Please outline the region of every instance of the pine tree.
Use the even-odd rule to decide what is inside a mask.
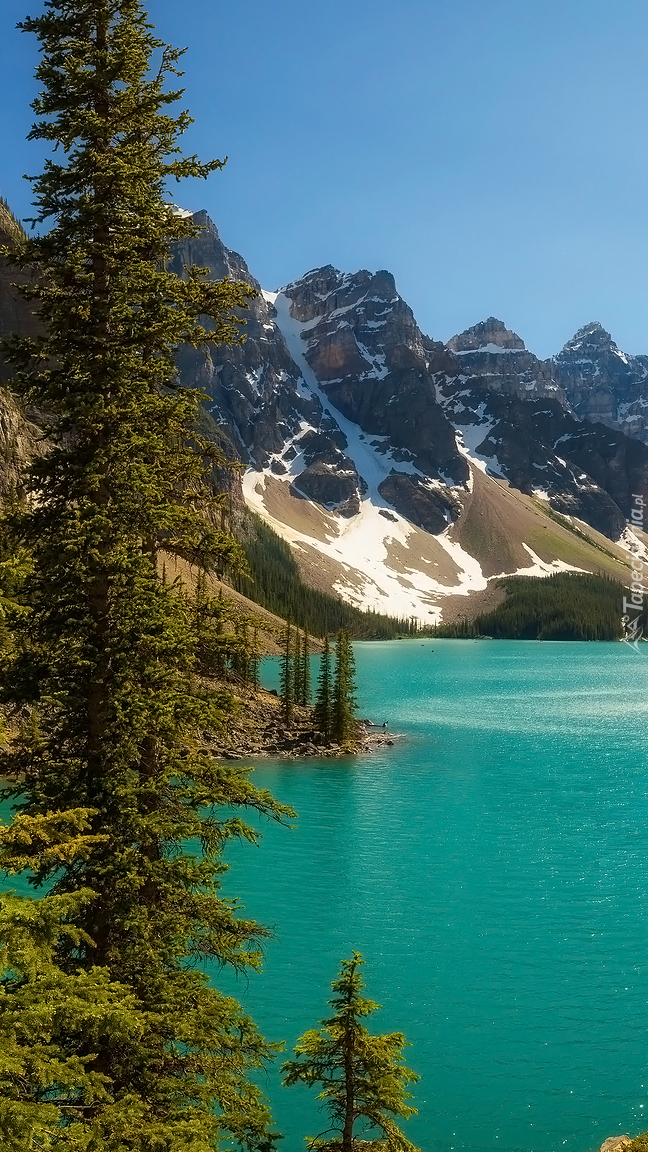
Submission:
[[[327,1138],[307,1138],[307,1148],[313,1152],[330,1152],[337,1148],[344,1152],[377,1151],[383,1148],[391,1152],[417,1152],[394,1122],[393,1116],[407,1118],[417,1111],[405,1102],[411,1095],[405,1087],[420,1078],[403,1064],[403,1049],[407,1043],[402,1033],[372,1036],[361,1021],[381,1006],[361,995],[364,985],[358,970],[364,962],[360,953],[353,952],[350,960],[343,961],[339,977],[331,983],[335,994],[329,1002],[334,1011],[333,1017],[321,1021],[321,1028],[308,1031],[295,1044],[298,1059],[285,1062],[281,1069],[285,1073],[284,1086],[303,1083],[309,1086],[321,1084],[324,1090],[318,1095],[331,1119],[331,1126],[325,1134],[338,1133]],[[355,1127],[362,1120],[365,1126],[358,1134]]]
[[[312,692],[311,685],[309,640],[308,627],[304,631],[303,644],[302,684],[302,703],[307,706],[310,705]]]
[[[327,742],[330,740],[331,732],[332,691],[331,678],[331,656],[329,638],[325,636],[323,649],[320,659],[320,666],[314,715],[315,722],[318,729],[322,734]]]
[[[258,636],[258,627],[254,625],[248,679],[256,691],[260,687],[259,669],[259,660],[260,652]]]
[[[290,723],[293,715],[293,707],[295,699],[294,691],[295,687],[294,664],[294,658],[293,654],[294,646],[293,635],[290,618],[288,618],[283,635],[283,651],[280,666],[280,694],[286,723]]]
[[[244,770],[214,763],[208,737],[227,716],[227,699],[196,677],[199,644],[194,607],[180,585],[159,577],[164,553],[173,553],[211,570],[230,568],[241,560],[240,548],[220,525],[205,481],[206,467],[227,462],[195,433],[200,397],[178,386],[173,350],[179,343],[235,342],[241,339],[235,309],[245,307],[252,290],[228,280],[213,284],[192,267],[181,280],[165,271],[170,242],[198,234],[192,222],[175,215],[163,191],[169,178],[204,177],[222,165],[181,157],[177,140],[190,122],[188,114],[170,115],[179,93],[165,89],[181,55],[155,38],[138,0],[48,0],[45,14],[21,25],[40,42],[38,121],[30,135],[57,148],[34,184],[37,221],[51,230],[21,239],[5,255],[17,266],[39,268],[38,282],[22,293],[35,303],[45,330],[41,338],[12,341],[13,388],[48,416],[49,452],[35,459],[29,477],[30,507],[12,518],[12,529],[31,556],[23,592],[29,615],[15,621],[12,655],[3,668],[3,694],[22,718],[22,729],[3,755],[2,774],[19,781],[11,791],[25,819],[67,819],[81,808],[87,815],[87,834],[80,851],[52,853],[45,834],[9,843],[4,864],[50,887],[41,901],[3,904],[3,941],[16,932],[40,947],[28,921],[47,931],[47,981],[38,981],[25,943],[25,960],[10,959],[0,1001],[0,1036],[11,1036],[16,1017],[30,1001],[34,1028],[20,1036],[22,1066],[39,1070],[33,1077],[16,1075],[0,1107],[0,1144],[10,1152],[36,1147],[114,1152],[209,1152],[222,1137],[259,1150],[270,1145],[268,1108],[249,1075],[272,1052],[236,1002],[209,987],[203,964],[256,965],[263,928],[237,917],[219,892],[222,847],[232,837],[256,838],[236,810],[250,808],[281,820],[284,809],[251,785]],[[62,1024],[48,1049],[47,1022],[62,990],[77,979],[122,1003],[123,1011],[78,1012]]]
[[[296,626],[293,642],[293,696],[295,704],[302,704],[303,685],[302,680],[302,644],[300,630]]]
[[[347,632],[340,630],[336,642],[336,666],[333,692],[332,727],[334,738],[341,746],[349,746],[353,743],[356,727],[356,705],[355,664],[351,641]]]
[[[0,1129],[3,1149],[12,1152],[63,1147],[55,1138],[63,1116],[70,1121],[66,1134],[70,1148],[82,1133],[74,1115],[77,1100],[86,1109],[110,1102],[108,1078],[92,1068],[76,1050],[85,1035],[119,1031],[125,1037],[146,1027],[146,1014],[128,988],[110,980],[106,969],[96,967],[67,973],[59,966],[57,953],[64,939],[75,947],[84,940],[83,932],[74,926],[81,910],[93,899],[93,893],[81,889],[74,893],[49,895],[37,901],[6,892],[0,899],[0,1108]],[[41,817],[17,816],[11,828],[0,827],[0,866],[12,873],[33,860],[31,848],[36,840],[43,855],[60,864],[80,859],[100,837],[87,835],[91,812],[76,810]]]

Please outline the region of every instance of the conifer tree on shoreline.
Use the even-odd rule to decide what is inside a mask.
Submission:
[[[318,679],[317,692],[314,714],[315,723],[327,743],[331,735],[331,714],[332,692],[330,656],[330,645],[328,636],[325,636],[323,650],[320,657],[320,667]]]
[[[45,335],[11,341],[12,389],[49,416],[50,452],[35,459],[29,476],[30,506],[10,520],[15,539],[31,550],[31,571],[24,587],[30,615],[16,627],[13,653],[3,673],[2,696],[22,718],[21,732],[3,755],[2,774],[20,781],[10,792],[38,835],[4,832],[3,867],[31,871],[36,885],[49,883],[48,979],[32,982],[44,1019],[63,986],[69,998],[69,1020],[44,1049],[40,1037],[23,1037],[23,1060],[45,1061],[43,1076],[24,1075],[24,1066],[1,1066],[0,1144],[10,1150],[36,1147],[42,1131],[52,1149],[93,1147],[93,1152],[150,1152],[153,1148],[207,1152],[223,1137],[260,1151],[273,1145],[268,1108],[249,1076],[272,1052],[236,1002],[209,987],[201,968],[206,960],[241,968],[257,965],[261,926],[238,918],[218,893],[222,846],[232,837],[256,838],[235,809],[250,809],[282,820],[286,809],[251,785],[244,770],[214,763],[206,737],[223,723],[227,701],[195,681],[199,645],[195,609],[176,582],[160,578],[161,555],[171,552],[215,572],[238,564],[241,549],[216,522],[203,462],[226,464],[219,452],[196,436],[199,395],[178,385],[173,353],[179,343],[238,342],[240,333],[234,309],[244,307],[253,290],[228,280],[211,284],[194,268],[181,281],[164,270],[170,242],[197,234],[192,221],[175,216],[164,192],[169,178],[205,177],[223,164],[182,157],[177,141],[191,119],[170,112],[180,93],[165,89],[182,55],[156,39],[138,0],[47,0],[45,13],[20,25],[39,39],[41,93],[33,105],[39,118],[30,135],[57,148],[34,184],[37,221],[50,231],[22,239],[5,256],[18,267],[37,266],[40,280],[22,293],[36,304]],[[15,971],[4,975],[0,1000],[0,1034],[10,1032],[26,986]],[[109,989],[112,1011],[82,1013],[75,975]],[[39,901],[3,904],[7,940]],[[192,841],[203,848],[199,857],[185,849]],[[211,317],[209,333],[199,317]]]
[[[310,650],[308,629],[306,628],[304,632],[303,641],[302,672],[301,703],[307,706],[311,704],[311,684],[310,661]]]
[[[283,651],[280,666],[280,694],[286,723],[290,723],[292,719],[295,696],[294,641],[290,618],[288,617],[283,635]]]
[[[348,745],[352,740],[355,733],[356,700],[355,663],[351,641],[347,632],[341,629],[336,640],[336,663],[332,707],[332,730],[335,740],[341,745]]]
[[[397,1126],[392,1116],[407,1118],[417,1111],[405,1102],[412,1096],[406,1089],[408,1084],[417,1081],[420,1077],[403,1064],[402,1053],[407,1042],[401,1032],[373,1037],[360,1021],[381,1006],[361,995],[364,984],[358,970],[364,962],[360,953],[353,952],[350,960],[343,961],[341,971],[332,985],[335,994],[329,1002],[334,1011],[333,1017],[321,1021],[321,1028],[307,1031],[295,1044],[296,1059],[283,1063],[284,1085],[289,1086],[298,1083],[324,1086],[320,1096],[331,1119],[331,1126],[322,1136],[305,1140],[310,1152],[354,1152],[357,1145],[387,1152],[418,1152]],[[365,1125],[363,1133],[356,1132],[356,1125],[363,1120]]]

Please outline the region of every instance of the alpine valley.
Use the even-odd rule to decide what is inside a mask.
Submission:
[[[517,335],[492,317],[456,336],[445,345],[423,335],[388,271],[343,273],[330,266],[316,269],[278,291],[264,291],[241,257],[225,247],[206,212],[193,215],[202,233],[176,250],[172,264],[180,275],[190,263],[209,269],[214,278],[231,277],[249,282],[258,292],[248,311],[245,344],[215,349],[210,358],[188,348],[179,357],[182,379],[207,393],[212,417],[231,441],[231,452],[246,464],[242,487],[247,505],[290,544],[305,582],[358,606],[428,624],[474,615],[503,596],[493,579],[508,574],[546,575],[566,570],[604,573],[627,583],[628,547],[648,557],[644,533],[627,526],[635,494],[648,501],[648,357],[626,356],[597,322],[582,328],[556,358],[540,362]]]
[[[648,537],[628,523],[636,494],[648,502],[648,356],[626,356],[598,322],[584,326],[555,358],[540,362],[513,331],[492,317],[442,344],[423,334],[388,271],[343,273],[329,266],[314,270],[279,291],[264,291],[240,256],[226,248],[205,211],[192,217],[203,231],[174,250],[171,265],[181,276],[191,263],[209,270],[212,277],[245,280],[258,291],[246,314],[246,340],[239,346],[214,348],[210,356],[186,346],[178,355],[182,382],[205,391],[214,434],[246,467],[241,488],[235,479],[231,497],[240,511],[244,502],[289,544],[305,583],[355,606],[427,624],[474,616],[504,597],[494,578],[512,574],[547,575],[561,571],[602,573],[628,584],[628,549],[648,558]],[[13,481],[12,462],[29,452],[35,429],[20,417],[8,392],[0,390],[0,487]],[[34,320],[12,286],[17,273],[0,266],[0,338],[34,329]],[[0,241],[11,243],[12,216],[0,219]]]

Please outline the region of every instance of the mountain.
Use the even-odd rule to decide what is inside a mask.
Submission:
[[[246,280],[257,292],[244,314],[246,342],[205,352],[182,348],[177,359],[182,381],[207,393],[203,431],[246,465],[243,483],[227,474],[234,518],[262,567],[264,554],[243,501],[289,544],[303,579],[312,587],[361,608],[422,621],[445,620],[487,608],[496,592],[494,577],[513,573],[546,574],[566,570],[604,572],[624,581],[627,576],[627,546],[645,547],[626,525],[635,492],[648,499],[648,446],[619,428],[580,417],[574,393],[579,347],[551,361],[539,361],[501,321],[491,318],[443,344],[423,334],[388,271],[345,273],[328,266],[312,271],[277,292],[263,292],[241,256],[227,249],[206,213],[196,213],[201,235],[176,246],[169,264],[181,275],[189,263],[210,269],[212,276]],[[30,453],[36,431],[6,391],[0,390],[0,487],[4,492],[16,482],[21,460]],[[19,274],[0,263],[0,335],[37,331],[37,322],[13,286]],[[273,577],[273,596],[281,594],[280,564]],[[15,222],[0,216],[9,243]],[[8,379],[7,368],[0,364],[0,379]]]
[[[206,390],[212,416],[227,433],[247,467],[242,486],[248,504],[290,544],[304,577],[314,586],[337,593],[355,605],[427,621],[467,610],[468,595],[489,596],[490,578],[507,573],[543,574],[569,569],[606,572],[624,580],[629,517],[634,492],[648,496],[648,446],[619,430],[580,417],[571,408],[555,361],[539,361],[503,323],[492,318],[443,344],[424,336],[388,271],[343,273],[330,266],[314,270],[277,292],[262,292],[241,257],[225,248],[213,223],[202,212],[193,218],[204,228],[200,237],[179,247],[174,257],[178,271],[191,262],[210,268],[214,276],[230,275],[250,282],[258,291],[247,316],[247,340],[242,346],[215,349],[210,358],[193,351],[181,353],[182,379]]]
[[[600,323],[594,322],[580,329],[564,347],[554,361],[556,379],[563,389],[567,402],[577,416],[601,422],[648,443],[648,356],[631,356],[621,351]]]
[[[506,327],[501,320],[492,317],[451,338],[447,345],[460,362],[462,375],[474,387],[482,386],[490,390],[507,394],[516,394],[525,399],[530,396],[557,399],[566,405],[566,398],[557,380],[553,360],[541,361],[527,349],[521,338]]]

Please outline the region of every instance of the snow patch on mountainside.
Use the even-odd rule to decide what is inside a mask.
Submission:
[[[302,461],[296,456],[286,476],[277,476],[268,469],[249,469],[242,480],[246,500],[278,533],[296,547],[316,546],[317,550],[349,571],[349,582],[342,579],[333,585],[333,589],[358,606],[401,616],[437,617],[436,601],[441,596],[463,594],[486,588],[487,581],[478,562],[445,532],[432,538],[458,569],[457,583],[443,583],[406,560],[395,566],[389,556],[394,545],[409,551],[411,538],[418,530],[395,510],[378,492],[379,486],[393,470],[424,477],[411,462],[396,460],[386,446],[384,437],[368,436],[336,409],[321,388],[305,357],[306,346],[301,334],[314,325],[312,321],[302,325],[290,315],[290,299],[282,293],[264,292],[264,297],[277,309],[276,323],[283,335],[291,356],[301,371],[305,387],[318,398],[325,412],[333,418],[347,439],[346,453],[368,488],[361,500],[359,513],[349,519],[327,510],[327,523],[335,523],[336,535],[318,541],[273,516],[264,500],[267,477],[288,484],[297,480]]]
[[[462,554],[480,571],[467,583],[465,579],[458,587],[449,588],[413,567],[404,566],[401,572],[389,566],[389,548],[395,543],[407,548],[414,527],[393,512],[394,521],[387,522],[369,499],[363,500],[360,514],[350,520],[327,511],[326,520],[333,521],[337,534],[323,530],[328,539],[318,541],[269,513],[264,496],[269,474],[248,470],[243,479],[243,490],[247,503],[281,536],[297,549],[305,550],[315,547],[319,553],[339,566],[339,577],[332,583],[332,590],[358,607],[403,617],[417,616],[427,623],[440,619],[440,611],[435,607],[438,595],[463,592],[487,585],[478,566],[466,553]],[[464,551],[447,540],[445,549],[451,556],[454,549],[458,558]],[[303,499],[317,511],[317,506]]]
[[[480,563],[453,537],[461,536],[460,525],[455,524],[435,535],[423,531],[399,514],[377,490],[390,473],[408,473],[431,487],[444,487],[439,480],[431,480],[410,461],[396,459],[388,437],[365,433],[333,406],[306,360],[309,332],[321,322],[321,316],[302,323],[290,316],[291,301],[285,292],[263,292],[264,299],[275,308],[275,323],[301,376],[293,385],[303,398],[312,397],[346,437],[345,455],[352,461],[365,489],[360,498],[358,514],[342,516],[336,506],[313,502],[299,491],[299,479],[307,464],[300,440],[307,431],[318,432],[316,417],[313,425],[304,419],[264,468],[250,467],[242,480],[246,502],[301,555],[307,570],[318,572],[320,582],[357,607],[404,617],[416,616],[423,624],[440,621],[445,598],[485,590],[489,582]],[[496,424],[483,403],[471,410],[459,404],[464,392],[445,400],[445,407],[461,407],[464,420],[470,411],[473,422],[456,424],[457,410],[453,416],[459,450],[469,463],[470,477],[462,492],[475,496],[475,477],[479,472],[503,480],[505,475],[497,455],[498,439],[493,434]],[[585,571],[561,560],[543,560],[528,544],[519,541],[531,562],[508,574],[541,577],[565,571]],[[366,377],[382,379],[385,360],[359,344],[363,358],[369,362]],[[541,471],[534,494],[545,502],[549,499]],[[349,310],[353,304],[327,316],[327,322]],[[455,487],[449,477],[447,488]]]
[[[484,420],[484,423],[455,424],[457,435],[457,446],[462,455],[487,475],[489,473],[501,478],[505,477],[498,459],[495,453],[488,455],[478,449],[489,438],[495,423]],[[484,419],[484,404],[474,413],[479,418]]]
[[[636,557],[648,563],[648,548],[644,542],[637,536],[629,525],[624,531],[617,542],[627,553]]]
[[[584,569],[579,568],[557,559],[551,562],[543,561],[526,543],[522,543],[522,546],[532,559],[533,563],[531,566],[519,569],[512,575],[525,576],[544,577],[567,571],[585,573]]]

